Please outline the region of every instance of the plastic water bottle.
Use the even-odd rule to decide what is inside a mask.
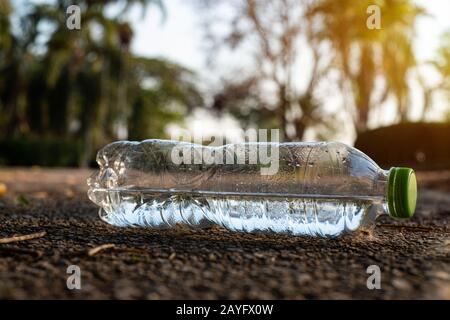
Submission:
[[[164,228],[182,224],[194,227],[206,227],[216,224],[233,231],[250,232],[270,232],[283,234],[321,236],[338,236],[371,224],[382,213],[397,218],[409,218],[414,214],[416,202],[416,181],[413,169],[396,167],[384,171],[365,154],[344,144],[335,142],[303,143],[243,143],[212,147],[184,142],[161,140],[146,140],[141,142],[120,141],[109,144],[98,152],[97,159],[100,169],[88,179],[88,197],[99,206],[101,219],[115,226],[140,226],[156,228]],[[262,162],[262,155],[271,149],[273,163]],[[269,165],[274,165],[275,169],[268,173]],[[194,151],[186,157],[185,150]]]

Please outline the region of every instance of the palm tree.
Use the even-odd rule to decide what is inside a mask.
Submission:
[[[422,9],[415,6],[411,0],[365,0],[361,1],[345,0],[340,1],[328,0],[319,0],[311,9],[308,15],[315,18],[320,30],[318,34],[320,39],[328,41],[333,45],[336,64],[341,71],[343,80],[341,86],[343,92],[350,92],[350,99],[355,107],[353,111],[356,131],[361,132],[367,129],[370,112],[385,101],[390,94],[396,98],[398,114],[402,122],[407,119],[408,109],[408,72],[416,65],[412,44],[414,34],[414,24],[417,17],[423,13]],[[381,29],[372,30],[367,27],[366,22],[368,17],[367,8],[375,3],[381,10]],[[375,98],[377,77],[383,77],[385,85],[380,96]]]
[[[153,136],[157,136],[164,132],[166,123],[173,122],[180,122],[188,112],[195,108],[203,105],[203,99],[196,86],[196,75],[191,71],[177,64],[161,59],[154,59],[138,57],[132,59],[132,66],[131,71],[135,73],[132,79],[138,83],[142,83],[149,79],[151,85],[143,88],[136,84],[135,87],[139,88],[138,92],[133,100],[131,115],[128,121],[128,125],[129,139],[136,140],[141,140]]]
[[[441,44],[437,52],[437,56],[431,61],[428,63],[438,72],[440,79],[435,84],[429,84],[424,77],[419,74],[419,81],[423,91],[424,99],[421,118],[424,120],[428,112],[432,108],[435,93],[443,93],[443,96],[450,102],[450,31],[443,34]],[[450,103],[447,103],[448,114],[450,117]]]
[[[128,129],[130,138],[144,138],[163,135],[167,121],[180,121],[189,110],[202,104],[201,96],[196,86],[195,75],[189,70],[166,60],[135,57],[129,50],[133,37],[133,31],[125,15],[132,5],[141,5],[143,14],[149,4],[156,4],[164,12],[162,2],[158,0],[82,0],[77,2],[81,10],[81,30],[69,30],[66,26],[66,8],[73,3],[68,0],[57,0],[55,4],[32,4],[23,22],[22,33],[14,38],[10,25],[11,8],[7,0],[0,0],[0,126],[2,135],[23,137],[28,134],[41,138],[73,140],[78,148],[81,142],[83,146],[82,166],[91,162],[94,148],[118,138],[118,133]],[[115,16],[105,15],[105,5],[123,3],[123,9]],[[48,40],[43,44],[37,41],[43,33],[42,24],[49,30],[44,34]],[[155,84],[151,87],[145,85],[150,81]]]
[[[450,100],[450,31],[444,34],[442,43],[438,51],[438,57],[434,63],[439,72],[441,76],[441,83],[440,88],[445,91],[449,100]]]
[[[2,76],[0,79],[0,131],[11,134],[14,133],[21,123],[18,107],[20,91],[21,91],[23,78],[22,75],[22,57],[21,42],[13,34],[10,20],[13,10],[9,0],[0,0],[0,73]]]
[[[162,2],[155,0],[127,0],[125,6],[117,17],[107,17],[103,6],[119,1],[82,1],[77,3],[81,9],[82,30],[69,30],[66,26],[66,9],[72,2],[67,0],[58,0],[55,5],[43,4],[34,5],[28,17],[27,32],[25,36],[32,44],[39,34],[38,27],[40,23],[45,22],[54,25],[55,29],[49,36],[44,56],[40,57],[39,68],[34,68],[31,79],[28,103],[29,122],[43,122],[32,127],[46,127],[48,132],[61,136],[68,135],[69,121],[74,115],[80,124],[78,134],[85,146],[84,165],[91,157],[92,146],[100,143],[104,140],[111,140],[117,138],[115,130],[118,122],[128,114],[127,85],[127,70],[130,58],[129,46],[132,40],[133,33],[129,24],[123,20],[123,16],[132,4],[141,4],[144,11],[150,2],[162,6]],[[36,117],[44,107],[47,111],[47,119]],[[93,26],[102,36],[95,36]]]

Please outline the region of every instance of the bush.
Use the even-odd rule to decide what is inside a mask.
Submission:
[[[450,124],[444,123],[404,123],[386,127],[378,128],[359,135],[355,143],[355,147],[367,154],[376,162],[381,166],[387,168],[391,166],[406,166],[418,169],[450,169]]]
[[[71,139],[54,137],[26,137],[20,137],[4,138],[0,139],[0,165],[11,166],[29,166],[33,165],[44,166],[79,166],[83,152],[83,144],[79,141]]]

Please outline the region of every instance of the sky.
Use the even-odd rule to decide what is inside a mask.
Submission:
[[[167,12],[165,20],[160,11],[155,7],[149,7],[146,15],[143,19],[138,8],[134,8],[130,15],[135,31],[135,37],[132,45],[132,49],[135,53],[146,56],[159,56],[171,59],[200,72],[204,69],[204,56],[202,52],[202,35],[199,17],[195,13],[192,6],[188,4],[191,0],[186,1],[174,0],[165,1]]]

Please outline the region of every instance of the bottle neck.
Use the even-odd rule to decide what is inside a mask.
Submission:
[[[392,169],[385,170],[381,169],[378,171],[378,175],[375,182],[374,191],[382,200],[381,204],[383,208],[383,214],[389,214],[388,203],[388,195],[389,177],[391,170]]]

